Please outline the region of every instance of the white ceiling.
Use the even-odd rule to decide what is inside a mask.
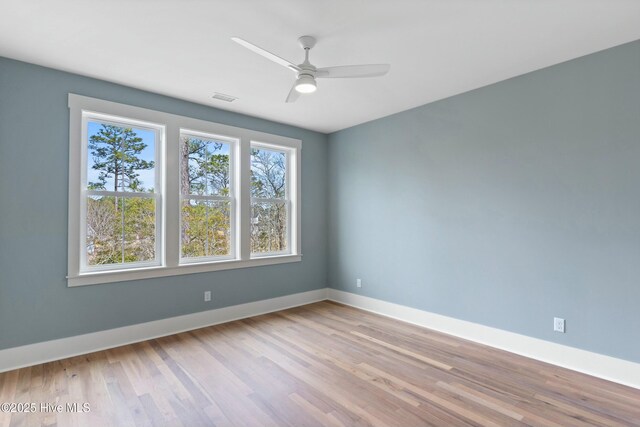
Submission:
[[[94,77],[203,104],[328,133],[630,41],[640,39],[640,0],[241,0],[0,0],[0,55],[16,59]],[[253,53],[229,40],[233,36],[241,37],[296,63],[302,62],[302,51],[295,40],[306,33],[319,39],[310,56],[316,67],[365,63],[391,63],[388,76],[368,79],[321,79],[318,91],[289,105],[284,102],[295,76],[292,72]],[[230,104],[210,98],[215,91],[236,96],[240,99]]]

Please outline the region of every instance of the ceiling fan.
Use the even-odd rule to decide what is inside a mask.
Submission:
[[[313,93],[317,90],[316,78],[349,78],[372,77],[381,76],[386,74],[390,68],[389,64],[352,65],[317,68],[309,62],[309,51],[316,45],[316,39],[311,36],[303,36],[298,39],[299,44],[305,50],[305,58],[303,63],[296,65],[243,39],[236,37],[232,37],[233,41],[262,56],[274,62],[284,66],[297,73],[297,78],[286,99],[287,103],[295,102],[301,94]]]

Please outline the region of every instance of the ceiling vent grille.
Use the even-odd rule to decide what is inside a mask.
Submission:
[[[215,99],[227,102],[232,102],[239,98],[229,95],[228,95],[221,93],[215,92],[212,98]]]

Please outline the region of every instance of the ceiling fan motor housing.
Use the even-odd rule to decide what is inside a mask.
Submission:
[[[303,36],[299,37],[298,42],[303,49],[310,49],[314,47],[316,43],[316,39],[314,37],[306,35],[307,36]]]

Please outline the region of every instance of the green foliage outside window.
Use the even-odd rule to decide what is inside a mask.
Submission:
[[[153,188],[145,189],[139,175],[143,171],[153,169],[155,165],[153,161],[142,159],[142,152],[148,147],[132,128],[105,124],[101,124],[99,129],[90,135],[88,145],[93,170],[98,172],[97,179],[88,183],[88,189],[128,193],[133,197],[120,197],[93,195],[87,198],[87,265],[99,265],[150,261],[155,259],[155,225],[156,221],[155,198],[142,195],[135,196],[131,193],[153,193]]]
[[[182,217],[181,244],[183,257],[188,258],[219,256],[227,256],[231,254],[231,220],[231,202],[224,200],[206,200],[189,198],[190,195],[230,197],[230,148],[228,144],[213,140],[188,136],[182,136],[181,141],[181,191],[183,198],[181,210]]]
[[[150,261],[155,259],[155,198],[144,198],[104,197],[90,196],[87,201],[87,265],[98,265]]]
[[[133,128],[102,124],[89,134],[88,145],[93,173],[86,189],[95,191],[87,199],[87,266],[150,261],[156,259],[156,199],[150,195],[154,188],[144,188],[146,183],[141,174],[154,169],[155,165],[148,152],[147,145]],[[180,176],[182,200],[181,211],[181,245],[182,257],[191,258],[231,255],[231,223],[232,205],[231,194],[230,145],[216,140],[182,135],[180,142],[181,165]],[[251,238],[251,253],[285,252],[288,248],[288,206],[286,190],[286,154],[280,151],[252,148],[251,153]],[[123,192],[127,197],[100,194],[101,191]]]

